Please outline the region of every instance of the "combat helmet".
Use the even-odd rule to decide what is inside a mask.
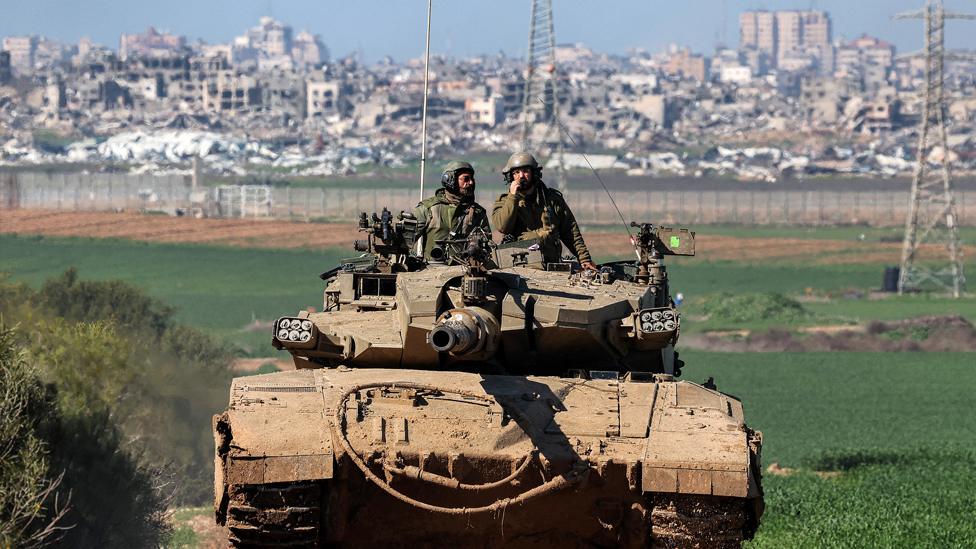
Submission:
[[[470,163],[463,161],[452,161],[445,166],[442,172],[441,181],[442,186],[449,192],[453,194],[460,194],[460,190],[458,182],[458,174],[465,172],[469,172],[473,177],[475,172],[473,167]]]
[[[529,167],[538,175],[541,169],[538,163],[532,154],[524,151],[520,151],[511,155],[505,165],[502,171],[506,181],[511,181],[511,172],[516,168]]]

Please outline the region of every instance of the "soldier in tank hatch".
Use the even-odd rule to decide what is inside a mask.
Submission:
[[[431,250],[435,247],[438,240],[461,240],[467,238],[475,229],[480,229],[490,237],[491,233],[486,210],[474,201],[476,184],[474,169],[470,163],[461,161],[452,161],[444,169],[441,176],[442,188],[437,190],[435,195],[420,202],[414,211],[418,222],[418,233],[422,235],[424,259],[430,259]]]
[[[497,230],[507,237],[522,240],[538,239],[545,263],[559,262],[563,243],[570,249],[585,269],[598,269],[589,253],[574,216],[563,196],[558,190],[548,188],[543,182],[541,176],[542,169],[532,155],[526,152],[517,152],[510,156],[503,170],[503,175],[509,186],[509,192],[501,195],[494,204],[492,220]]]

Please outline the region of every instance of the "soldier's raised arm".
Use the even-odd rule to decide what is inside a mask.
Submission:
[[[497,230],[503,234],[511,234],[515,232],[515,225],[518,218],[517,214],[518,198],[516,194],[511,193],[507,193],[500,196],[495,202],[491,220]]]

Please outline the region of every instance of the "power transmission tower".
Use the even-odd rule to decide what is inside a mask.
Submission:
[[[946,19],[970,19],[974,17],[945,12],[942,0],[927,0],[924,9],[895,15],[899,19],[924,19],[925,41],[924,57],[926,86],[919,135],[916,163],[911,190],[909,211],[903,244],[898,285],[899,294],[927,286],[949,291],[958,299],[964,290],[963,253],[959,235],[958,222],[950,172],[950,153],[947,143],[946,110],[944,83],[944,27]],[[948,262],[936,267],[923,264],[918,256],[923,244],[941,244],[948,252]],[[929,166],[930,157],[939,161],[938,167]],[[941,150],[941,159],[932,153]]]
[[[532,127],[537,124],[546,124],[546,129],[540,144],[550,143],[555,136],[555,145],[554,150],[557,157],[556,179],[559,189],[565,190],[563,159],[564,143],[562,134],[558,128],[560,95],[556,70],[552,4],[552,0],[533,0],[531,11],[528,53],[524,88],[522,113],[523,119],[520,140],[522,150],[530,151],[532,147]]]

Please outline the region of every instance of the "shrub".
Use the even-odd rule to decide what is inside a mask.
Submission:
[[[26,361],[25,354],[16,346],[14,331],[0,324],[0,547],[32,547],[55,541],[61,531],[67,499],[60,487],[61,476],[52,472],[49,462],[48,448],[44,438],[58,414],[48,388],[43,385],[34,367]]]
[[[131,448],[176,479],[168,488],[175,501],[181,504],[200,504],[212,498],[213,452],[209,418],[225,405],[230,377],[228,348],[195,329],[177,324],[172,319],[173,309],[147,296],[141,289],[120,281],[79,281],[77,273],[71,268],[62,275],[46,282],[38,292],[0,279],[0,313],[19,319],[32,330],[20,335],[43,379],[57,386],[60,406],[74,417],[103,413],[111,425],[137,444]],[[96,431],[108,427],[95,425]]]
[[[703,312],[712,320],[723,322],[737,323],[767,320],[785,322],[792,322],[809,318],[812,314],[795,300],[778,293],[746,293],[740,294],[722,293],[705,299],[702,305]]]

